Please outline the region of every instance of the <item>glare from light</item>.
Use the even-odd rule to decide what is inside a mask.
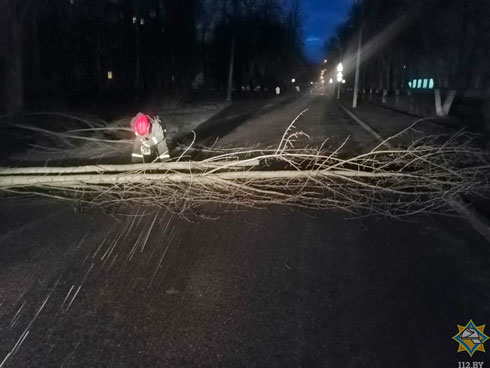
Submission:
[[[292,83],[295,83],[296,81],[295,77],[294,79],[293,77],[291,80]]]
[[[331,77],[329,80],[329,84],[332,84],[333,83],[333,79]]]
[[[337,71],[340,72],[342,72],[344,69],[343,65],[341,64],[343,63],[339,63],[337,67]]]
[[[342,72],[339,71],[337,75],[337,82],[342,82],[343,78],[343,76]]]
[[[112,71],[108,71],[107,73],[107,77],[109,80],[113,79],[113,75]]]
[[[345,78],[344,80],[343,78],[342,83],[345,84],[346,82]]]

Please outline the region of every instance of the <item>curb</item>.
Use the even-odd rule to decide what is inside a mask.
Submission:
[[[461,126],[457,124],[454,120],[456,118],[450,119],[442,117],[432,116],[425,116],[412,113],[395,108],[390,106],[386,106],[375,102],[364,100],[365,103],[384,109],[404,115],[410,116],[419,119],[426,119],[425,121],[432,124],[442,127],[447,128],[457,129],[461,127]]]
[[[477,210],[470,205],[464,203],[463,199],[461,198],[458,200],[451,200],[449,204],[461,217],[466,219],[473,228],[475,230],[488,241],[490,242],[490,220],[481,215]],[[382,143],[384,140],[370,125],[362,120],[340,102],[336,101],[337,103],[347,115],[356,121],[360,126],[371,134]],[[385,145],[390,148],[393,148],[388,142],[384,142]]]

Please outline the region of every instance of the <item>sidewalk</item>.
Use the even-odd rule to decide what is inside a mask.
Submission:
[[[384,139],[391,137],[403,131],[413,125],[412,129],[392,141],[393,144],[408,144],[423,136],[432,135],[452,135],[462,128],[453,124],[446,124],[436,121],[437,117],[418,117],[386,108],[380,106],[366,101],[360,101],[357,109],[352,109],[352,100],[349,98],[341,98],[340,103],[346,108],[366,123],[377,133]]]
[[[364,101],[360,103],[357,109],[351,108],[352,100],[345,98],[340,100],[340,104],[364,122],[379,135],[385,139],[393,136],[408,128],[418,120],[422,119],[397,111]],[[489,194],[480,193],[480,195],[473,195],[462,198],[460,213],[469,220],[475,229],[488,239],[490,232],[490,198],[484,196]],[[394,145],[406,145],[423,136],[432,135],[436,135],[451,136],[461,129],[461,127],[452,125],[445,125],[434,122],[432,117],[428,117],[419,122],[411,129],[402,135],[390,141]],[[482,135],[481,139],[475,140],[475,143],[484,149],[489,150],[488,146],[485,146],[485,137]]]

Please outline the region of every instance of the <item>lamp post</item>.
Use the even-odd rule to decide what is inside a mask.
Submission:
[[[360,75],[361,50],[362,46],[362,40],[363,18],[363,8],[361,8],[361,23],[359,29],[358,44],[356,60],[356,68],[355,79],[353,95],[353,108],[357,108],[358,102],[359,79]],[[363,6],[360,0],[358,0],[359,3],[361,7]]]

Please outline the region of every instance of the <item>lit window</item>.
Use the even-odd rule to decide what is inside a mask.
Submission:
[[[412,82],[410,81],[409,80],[408,84],[411,89],[412,87]]]
[[[144,25],[144,18],[141,18],[140,21],[140,25]]]
[[[418,79],[417,82],[417,88],[421,88],[422,86],[422,79]]]
[[[423,82],[423,87],[425,90],[428,86],[428,79],[424,79]]]
[[[135,16],[133,16],[132,21],[133,19],[133,23],[134,25],[137,21],[137,17]]]
[[[434,88],[434,80],[431,78],[429,81],[429,88],[432,89]]]
[[[113,75],[112,71],[108,71],[107,73],[107,77],[109,80],[113,79]]]

